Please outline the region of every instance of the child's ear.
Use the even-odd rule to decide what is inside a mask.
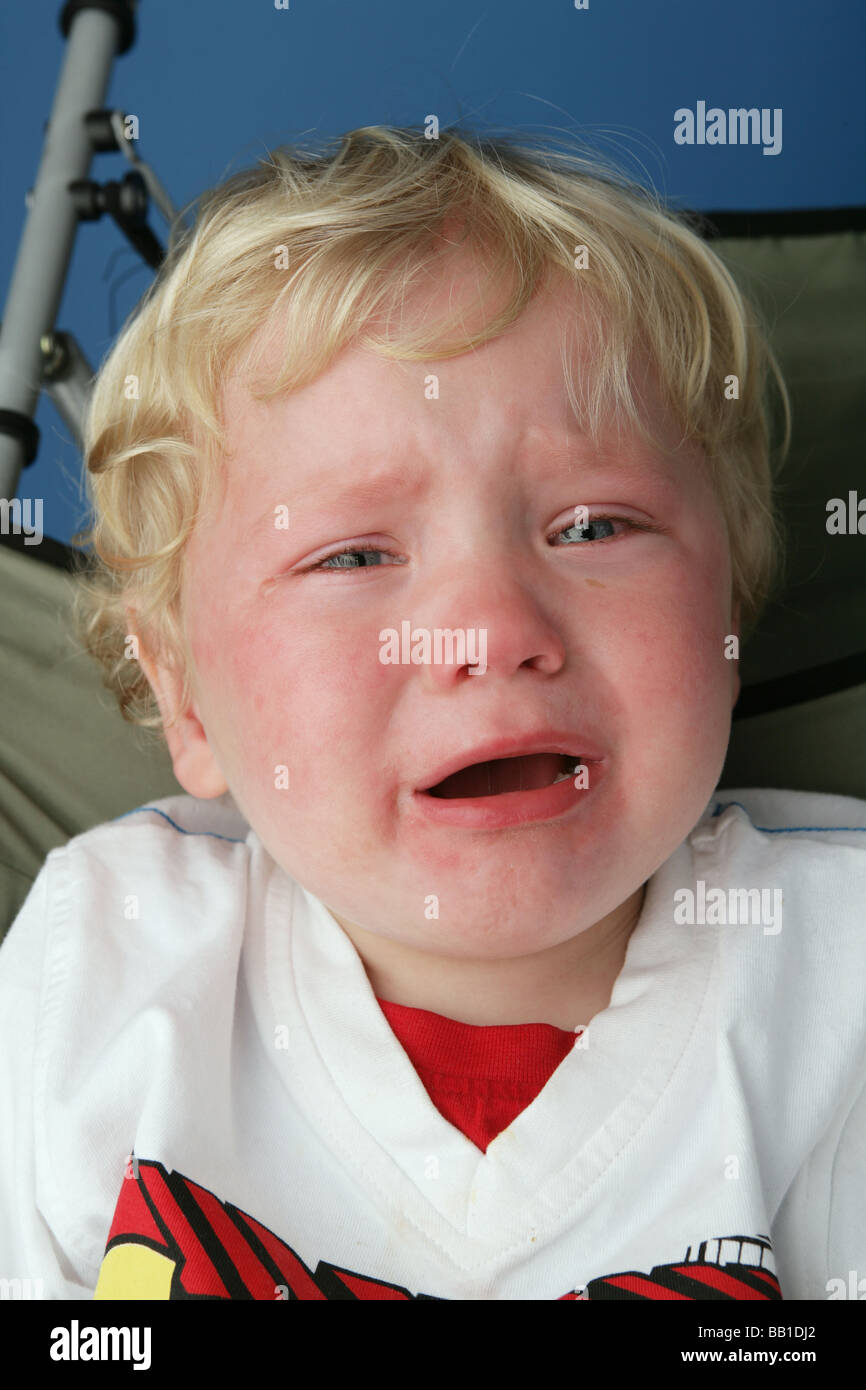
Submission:
[[[163,719],[163,730],[172,760],[175,777],[182,787],[191,795],[201,799],[209,799],[222,795],[229,788],[209,743],[200,718],[197,703],[193,700],[180,710],[184,676],[173,667],[163,664],[148,651],[130,615],[128,631],[137,636],[140,664],[154,693]]]

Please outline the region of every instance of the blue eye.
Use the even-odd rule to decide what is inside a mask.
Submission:
[[[634,522],[627,518],[611,516],[599,516],[589,520],[586,526],[577,526],[572,524],[554,533],[553,545],[561,545],[568,544],[567,540],[557,539],[563,537],[593,541],[610,539],[612,532],[600,537],[589,536],[589,532],[595,527],[606,526],[610,528],[612,523],[617,521],[632,530],[649,530],[654,528]]]
[[[368,557],[388,555],[395,559],[391,552],[375,547],[356,547],[348,546],[334,553],[309,568],[309,569],[335,572],[341,570],[356,570],[380,565],[380,560],[374,560]],[[403,563],[398,558],[395,563]],[[363,557],[356,561],[356,557]]]
[[[619,523],[630,531],[656,532],[664,529],[654,525],[635,522],[628,518],[613,516],[599,516],[589,520],[586,526],[579,527],[572,524],[561,529],[548,538],[551,544],[558,546],[570,545],[572,541],[599,544],[614,538],[613,523]],[[352,571],[381,566],[384,561],[379,557],[388,557],[390,562],[398,565],[406,563],[405,559],[379,547],[348,545],[308,567],[308,572],[339,572]],[[594,528],[607,527],[607,534],[597,537],[590,534]]]

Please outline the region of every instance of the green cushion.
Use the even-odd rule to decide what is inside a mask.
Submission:
[[[866,412],[866,231],[820,236],[718,241],[711,243],[741,287],[755,299],[767,318],[771,340],[792,398],[793,430],[791,450],[779,480],[781,507],[788,532],[788,560],[784,592],[765,612],[759,630],[741,654],[741,676],[746,686],[866,651],[866,536],[827,534],[827,502],[856,489],[866,499]]]
[[[852,491],[865,498],[866,412],[866,232],[846,232],[832,235],[719,240],[712,243],[737,281],[763,311],[791,398],[793,422],[791,450],[779,480],[779,499],[788,539],[784,589],[766,609],[759,627],[740,655],[743,687],[791,676],[786,702],[796,694],[798,673],[866,652],[866,537],[855,534],[829,535],[827,503]],[[866,683],[816,699],[735,721],[721,787],[767,786],[783,789],[824,791],[866,799]]]
[[[734,722],[726,762],[719,785],[723,788],[761,787],[822,792],[866,799],[866,685],[861,685],[817,699]]]
[[[116,816],[149,799],[181,792],[166,752],[146,748],[142,734],[124,720],[102,683],[98,664],[75,647],[70,636],[69,607],[72,579],[67,573],[35,557],[36,546],[22,552],[0,545],[0,649],[4,679],[0,683],[0,934],[11,924],[49,850],[88,828]]]

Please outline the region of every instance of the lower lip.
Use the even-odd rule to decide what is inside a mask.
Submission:
[[[564,815],[589,797],[604,775],[605,761],[586,762],[588,787],[574,787],[574,776],[541,789],[516,791],[476,798],[437,798],[422,792],[414,792],[414,803],[425,818],[438,824],[469,828],[492,829],[548,820]]]

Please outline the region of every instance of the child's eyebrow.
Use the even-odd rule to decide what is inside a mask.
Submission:
[[[422,464],[399,463],[378,468],[372,476],[357,478],[354,482],[344,483],[341,476],[345,469],[357,467],[357,459],[350,458],[347,463],[317,471],[309,478],[289,487],[281,499],[292,513],[299,499],[303,499],[304,508],[336,502],[353,507],[380,504],[401,495],[421,493],[429,482],[429,475]],[[279,504],[276,500],[252,520],[242,533],[242,543],[250,543],[261,538],[262,528],[273,523],[275,507]]]
[[[353,508],[375,506],[401,498],[417,496],[428,490],[433,476],[422,460],[381,463],[370,475],[343,482],[344,472],[360,466],[358,456],[348,456],[346,461],[319,469],[306,479],[293,483],[242,530],[241,545],[250,545],[261,540],[263,529],[273,525],[276,506],[283,502],[292,514],[302,498],[304,512],[336,504]],[[563,475],[571,474],[578,490],[593,489],[610,484],[634,485],[643,482],[664,496],[675,491],[676,486],[665,460],[652,457],[604,462],[580,455],[573,447],[544,448],[545,455],[550,463],[562,470]]]

